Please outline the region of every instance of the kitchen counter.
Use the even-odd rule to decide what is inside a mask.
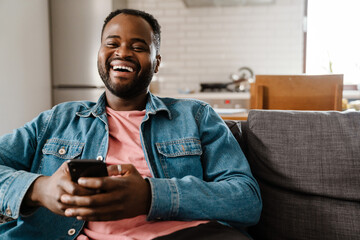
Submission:
[[[176,94],[172,95],[168,94],[160,94],[159,96],[163,97],[186,98],[198,99],[203,101],[209,103],[214,109],[223,119],[240,120],[247,120],[248,111],[250,107],[250,92],[198,92],[200,93],[180,94]]]
[[[250,99],[250,93],[248,92],[202,92],[204,93],[199,93],[179,94],[161,94],[158,96],[165,97],[184,98],[205,99]],[[360,91],[358,90],[344,90],[343,93],[343,98],[350,99],[360,99]]]
[[[237,109],[250,109],[250,92],[197,92],[199,93],[179,94],[161,94],[158,96],[164,97],[185,98],[189,98],[201,100],[210,104],[214,108]]]
[[[186,98],[198,99],[209,103],[220,116],[225,120],[246,120],[250,106],[250,92],[198,92],[200,93],[178,94],[159,94],[160,97]],[[356,100],[360,99],[360,91],[356,90],[343,90],[343,98],[350,100]]]
[[[350,100],[359,100],[360,98],[360,91],[358,90],[344,90],[343,93],[343,98]]]
[[[157,94],[158,96],[163,97],[183,98],[206,99],[225,99],[223,98],[230,99],[250,99],[250,93],[248,92],[197,92],[199,93],[179,94]]]

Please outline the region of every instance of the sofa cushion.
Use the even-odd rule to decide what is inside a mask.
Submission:
[[[250,233],[257,239],[359,239],[360,233],[360,112],[320,112],[298,111],[260,110],[251,110],[247,122],[241,126],[242,134],[240,143],[248,159],[254,175],[259,183],[263,200],[263,212],[259,223],[250,229]]]

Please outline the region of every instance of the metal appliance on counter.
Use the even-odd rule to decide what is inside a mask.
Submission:
[[[222,83],[218,82],[210,83],[200,83],[200,88],[201,86],[200,92],[248,92],[250,89],[250,82],[252,82],[254,78],[254,74],[251,68],[247,67],[242,67],[236,72],[231,74],[230,76],[231,82]]]
[[[250,84],[254,78],[254,74],[251,68],[247,67],[240,67],[237,72],[231,74],[230,77],[231,81],[223,83],[222,82],[218,82],[200,83],[200,88],[201,86],[200,93],[187,97],[193,97],[204,101],[209,103],[213,107],[217,109],[249,109],[250,105]]]

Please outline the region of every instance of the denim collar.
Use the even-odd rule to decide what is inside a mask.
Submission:
[[[155,115],[156,113],[161,112],[163,111],[167,113],[168,118],[171,120],[172,118],[170,110],[168,108],[164,102],[158,97],[149,92],[146,107],[146,115],[149,116],[149,114]],[[145,119],[146,120],[148,117]]]
[[[159,97],[155,96],[149,92],[145,110],[146,110],[146,118],[147,120],[150,114],[155,115],[157,112],[164,111],[168,114],[168,118],[171,119],[171,113],[168,108],[164,103]],[[106,113],[106,100],[105,91],[100,97],[95,105],[91,107],[86,107],[86,109],[78,112],[76,114],[81,117],[88,117],[91,115],[95,116],[93,117],[98,117]]]

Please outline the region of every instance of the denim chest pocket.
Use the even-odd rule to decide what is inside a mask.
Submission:
[[[84,145],[85,144],[78,141],[73,140],[53,139],[49,139],[44,146],[42,151],[45,156],[45,154],[50,155],[52,155],[62,159],[71,159],[75,158],[81,154]]]
[[[58,168],[64,161],[76,158],[80,156],[83,150],[85,144],[81,142],[76,140],[54,139],[48,139],[44,146],[42,150],[43,156],[41,164],[39,168],[39,173],[46,175],[50,175],[58,169]]]
[[[158,152],[162,168],[166,177],[183,177],[187,175],[192,175],[197,177],[202,178],[202,168],[201,161],[202,149],[200,140],[195,138],[188,138],[186,139],[182,139],[170,141],[166,142],[156,143],[156,147]]]

